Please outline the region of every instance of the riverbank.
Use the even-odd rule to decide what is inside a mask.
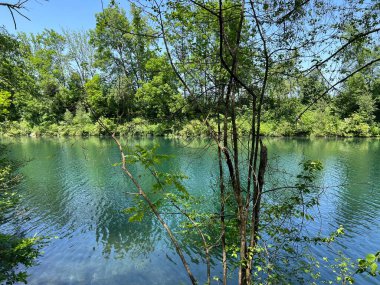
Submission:
[[[156,136],[179,137],[210,137],[210,131],[206,124],[200,120],[191,120],[184,122],[173,122],[153,123],[141,118],[136,118],[129,122],[118,124],[114,120],[107,118],[102,118],[96,122],[71,122],[47,123],[39,125],[32,125],[26,121],[13,121],[3,122],[0,126],[0,134],[8,137],[23,136],[39,137],[42,136],[61,137],[72,136],[82,137],[93,136],[105,136],[114,133],[119,136]],[[306,118],[296,123],[284,120],[261,122],[260,135],[271,137],[287,137],[291,136],[314,137],[380,137],[380,126],[376,123],[371,125],[360,121],[353,116],[342,120],[332,117],[319,120]],[[238,118],[237,123],[240,135],[245,136],[249,135],[251,127],[249,122],[243,118]],[[217,122],[213,119],[209,120],[211,128],[217,131]]]

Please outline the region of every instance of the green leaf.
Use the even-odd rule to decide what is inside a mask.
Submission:
[[[366,256],[366,260],[368,263],[372,263],[375,262],[376,258],[377,257],[373,254],[369,254]]]
[[[144,216],[144,213],[143,212],[139,212],[135,214],[128,219],[130,223],[131,222],[141,222]]]
[[[364,259],[360,259],[358,260],[358,264],[360,267],[364,267],[366,265],[366,261]]]
[[[376,275],[377,267],[378,269],[378,264],[376,263],[372,263],[370,266],[371,275]]]

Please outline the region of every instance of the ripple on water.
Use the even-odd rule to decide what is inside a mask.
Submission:
[[[131,199],[123,192],[131,190],[119,170],[110,165],[119,160],[117,150],[103,140],[89,139],[74,143],[67,141],[43,141],[31,144],[28,140],[12,146],[16,158],[37,157],[22,170],[26,178],[21,188],[24,197],[22,203],[26,208],[22,216],[30,218],[19,225],[27,232],[59,237],[48,244],[38,266],[31,268],[29,284],[52,284],[56,285],[79,284],[178,284],[179,279],[188,282],[179,262],[168,245],[166,238],[157,222],[150,216],[144,217],[143,223],[128,223],[128,217],[120,211],[132,205]],[[325,164],[319,181],[328,187],[322,197],[319,209],[315,211],[316,221],[307,225],[309,233],[325,235],[344,225],[346,234],[329,247],[312,246],[310,250],[319,257],[327,256],[334,260],[339,249],[354,260],[378,249],[380,212],[380,179],[380,150],[369,141],[296,140],[268,140],[269,154],[276,159],[271,160],[270,170],[272,175],[269,180],[274,182],[295,183],[287,174],[296,175],[300,170],[299,162],[304,158],[321,160]],[[211,205],[214,201],[210,188],[213,170],[218,169],[211,149],[201,148],[201,156],[195,148],[190,151],[167,140],[160,140],[162,153],[174,153],[178,156],[163,166],[167,171],[183,171],[191,178],[185,183],[191,191],[207,198]],[[191,262],[198,276],[204,276],[204,266]],[[374,280],[358,276],[358,284],[376,284]],[[145,186],[149,188],[151,181],[142,179]],[[175,224],[178,218],[165,217]],[[329,277],[330,271],[324,270],[325,277]],[[147,140],[141,143],[153,144]]]

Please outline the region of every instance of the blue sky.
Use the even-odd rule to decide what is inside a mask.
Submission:
[[[7,8],[0,7],[0,26],[4,25],[8,31],[12,33],[23,32],[29,33],[30,32],[37,33],[42,31],[46,28],[50,28],[59,32],[63,29],[61,28],[75,30],[86,30],[95,27],[95,13],[100,12],[102,8],[100,0],[51,0],[47,1],[41,0],[28,0],[30,1],[26,4],[27,10],[23,10],[24,14],[32,20],[30,22],[15,13],[17,26],[17,30],[15,30],[12,18]],[[109,1],[104,1],[105,6]],[[17,1],[8,1],[11,3]]]

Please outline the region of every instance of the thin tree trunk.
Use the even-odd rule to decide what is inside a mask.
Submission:
[[[222,256],[223,276],[223,285],[227,285],[227,264],[226,241],[226,237],[225,214],[225,192],[223,167],[222,158],[222,153],[221,148],[219,142],[218,149],[218,153],[219,171],[220,197],[220,203],[221,211],[220,209],[221,229],[221,234],[222,252]],[[221,138],[220,115],[218,112],[218,139],[220,143]]]
[[[126,157],[123,151],[123,149],[120,143],[117,139],[113,133],[112,137],[118,146],[122,160],[122,169],[126,175],[130,178],[133,183],[138,191],[139,192],[135,194],[142,196],[160,223],[164,228],[169,236],[169,237],[173,244],[177,253],[178,254],[192,284],[195,285],[197,284],[197,281],[192,273],[188,264],[185,258],[180,245],[172,232],[167,224],[163,219],[157,209],[157,208],[143,190],[141,186],[135,178],[129,171],[126,166]]]
[[[264,184],[264,178],[267,165],[268,156],[267,153],[267,149],[265,145],[264,146],[260,140],[260,161],[258,173],[257,183],[255,183],[255,190],[253,199],[253,203],[254,203],[252,212],[251,223],[250,248],[254,248],[256,245],[258,237],[258,230],[259,222],[260,208],[262,191]]]

